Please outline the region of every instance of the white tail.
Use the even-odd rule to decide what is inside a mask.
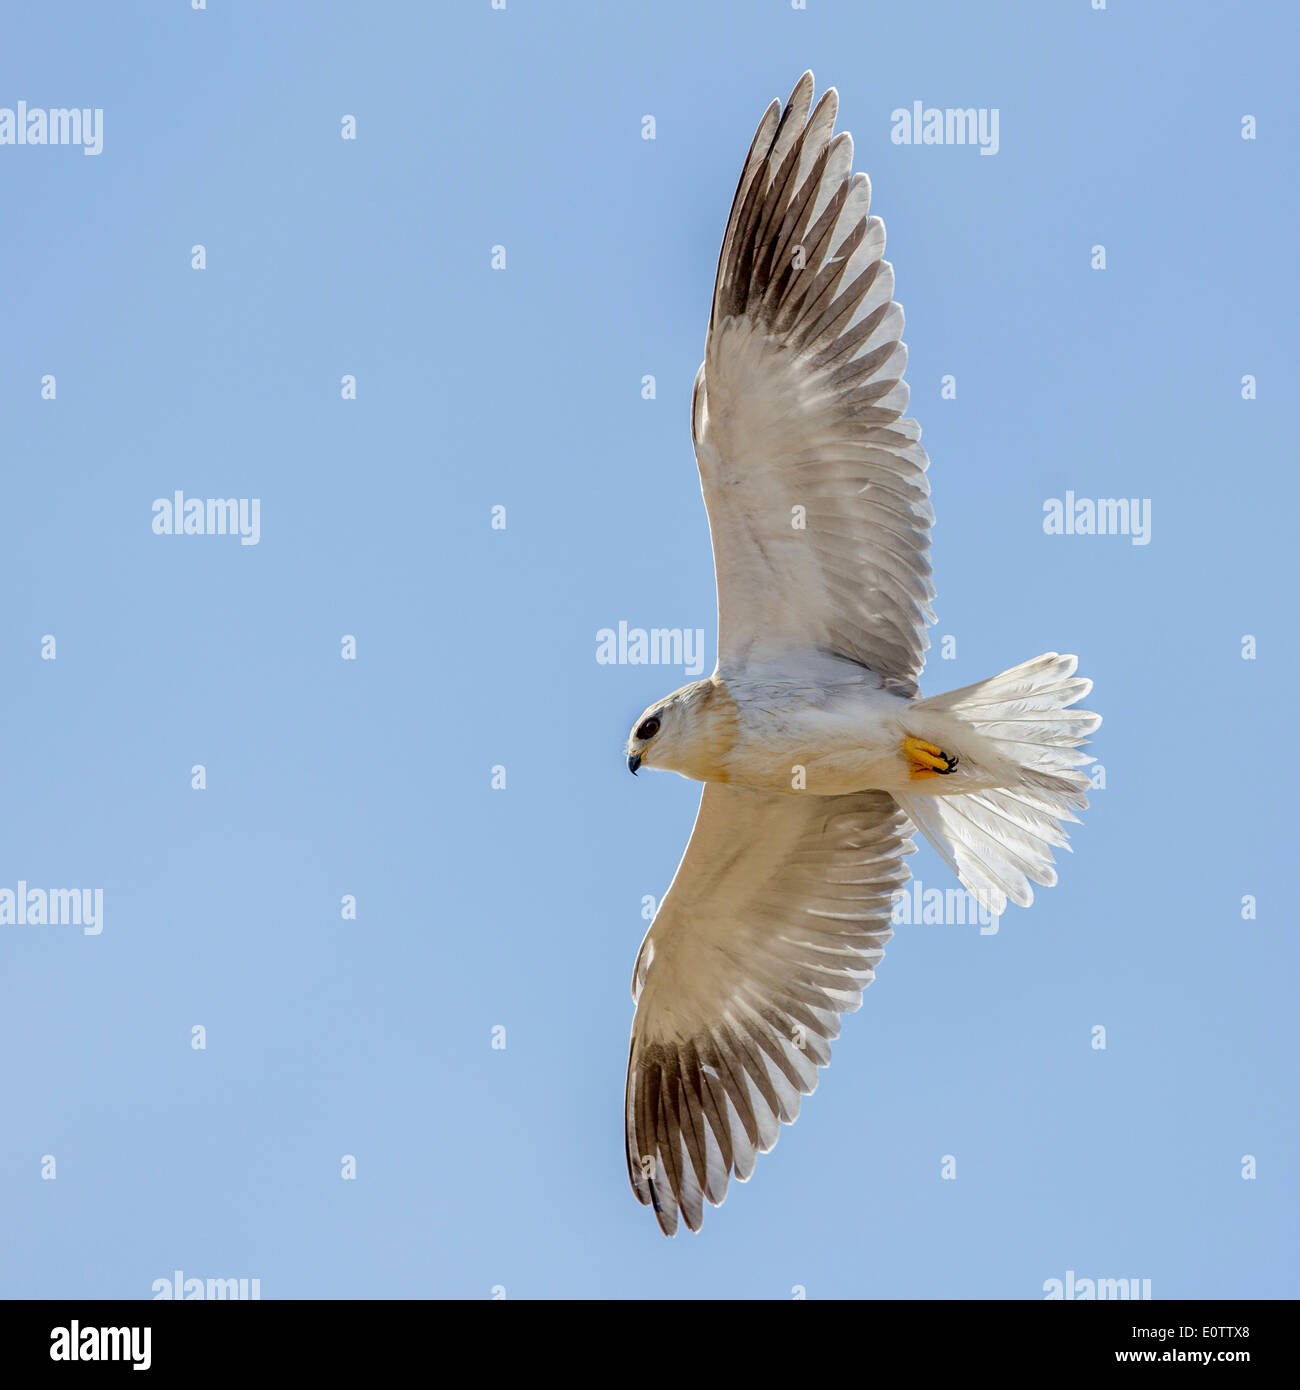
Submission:
[[[1002,912],[1008,900],[1025,907],[1033,901],[1030,881],[1047,887],[1056,883],[1052,847],[1069,848],[1062,821],[1078,821],[1071,808],[1086,809],[1089,777],[1078,769],[1094,760],[1076,750],[1102,722],[1097,714],[1066,708],[1089,693],[1092,681],[1074,676],[1078,658],[1049,652],[983,682],[917,702],[914,708],[928,716],[926,726],[936,732],[946,724],[944,749],[955,751],[980,789],[958,794],[896,795],[900,805],[964,884],[994,913]],[[947,789],[936,784],[934,794]]]

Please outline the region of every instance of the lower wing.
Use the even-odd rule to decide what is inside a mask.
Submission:
[[[794,1122],[802,1096],[812,1092],[840,1028],[839,1014],[857,1009],[889,937],[893,893],[911,877],[901,858],[912,850],[907,819],[887,792],[861,792],[835,797],[766,793],[707,783],[688,847],[638,955],[633,990],[637,1006],[632,1034],[626,1093],[626,1140],[629,1177],[641,1203],[653,1205],[662,1231],[674,1235],[680,1212],[691,1231],[701,1226],[704,1199],[720,1205],[733,1172],[741,1182],[750,1177],[757,1154],[773,1147],[781,1124]]]

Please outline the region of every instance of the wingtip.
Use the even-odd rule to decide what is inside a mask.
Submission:
[[[791,91],[790,97],[786,104],[788,106],[792,105],[801,94],[806,92],[810,98],[815,86],[815,79],[811,69],[806,69],[799,77]]]
[[[839,100],[837,90],[832,87],[826,89],[819,98],[810,118],[810,124],[820,121],[824,121],[832,131],[838,114]]]
[[[650,1178],[649,1185],[651,1202],[659,1228],[664,1235],[670,1238],[676,1236],[678,1224],[678,1206],[674,1200],[667,1208],[661,1202],[654,1180]]]

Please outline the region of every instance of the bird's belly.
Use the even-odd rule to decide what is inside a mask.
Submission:
[[[837,795],[868,789],[906,790],[909,770],[900,745],[904,732],[899,716],[909,702],[889,696],[843,710],[811,708],[762,716],[748,711],[726,766],[728,783],[769,791]]]

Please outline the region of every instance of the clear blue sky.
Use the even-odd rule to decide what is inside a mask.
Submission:
[[[679,3],[236,4],[16,8],[0,56],[0,106],[103,108],[103,152],[0,145],[3,198],[3,781],[0,886],[102,887],[104,928],[0,925],[0,1293],[147,1297],[160,1276],[257,1277],[272,1296],[792,1296],[1038,1298],[1054,1276],[1150,1278],[1154,1296],[1296,1296],[1297,895],[1295,882],[1296,42],[1288,6],[1023,4]],[[679,668],[597,665],[596,631],[615,625],[701,628],[715,642],[713,571],[687,426],[719,240],[753,125],[807,66],[838,88],[907,310],[913,407],[933,462],[938,629],[957,649],[926,669],[928,693],[979,679],[1047,649],[1078,652],[1105,721],[1096,748],[1107,774],[1055,887],[988,936],[958,924],[903,927],[798,1123],[696,1236],[666,1242],[628,1189],[622,1158],[622,1092],[642,898],[665,890],[692,824],[698,788],[670,775],[628,777],[619,749],[635,714],[684,679]],[[1000,151],[891,144],[890,111],[914,103],[999,109]],[[154,535],[151,506],[174,493],[261,499],[261,541]],[[1152,541],[1043,534],[1044,499],[1151,498]],[[953,881],[925,848],[910,863],[927,887]]]

